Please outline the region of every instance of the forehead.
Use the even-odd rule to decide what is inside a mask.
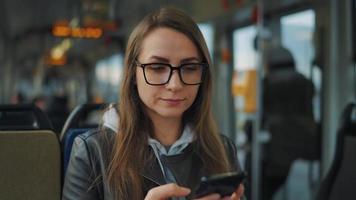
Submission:
[[[190,38],[184,34],[174,29],[165,27],[160,27],[154,29],[147,34],[144,38],[142,42],[141,49],[139,57],[142,58],[147,59],[153,56],[158,56],[173,60],[179,58],[192,57],[199,57],[198,49],[194,42]]]

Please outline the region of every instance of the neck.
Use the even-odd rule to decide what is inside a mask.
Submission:
[[[181,118],[177,119],[178,118],[157,118],[153,117],[151,119],[153,123],[154,129],[154,137],[163,145],[167,146],[171,145],[181,136],[182,132],[182,127]]]

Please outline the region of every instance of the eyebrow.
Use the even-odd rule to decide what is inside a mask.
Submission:
[[[149,58],[152,59],[162,62],[164,62],[169,63],[169,59],[165,58],[166,57],[156,56],[154,55]],[[182,63],[190,62],[195,61],[200,62],[200,60],[196,57],[187,57],[189,58],[185,58],[180,61]]]
[[[156,56],[154,55],[152,56],[148,59],[153,59],[161,62],[165,62],[168,63],[169,61],[169,59],[159,56]]]
[[[180,61],[183,62],[188,62],[195,61],[200,62],[200,60],[196,57],[190,57],[186,58]]]

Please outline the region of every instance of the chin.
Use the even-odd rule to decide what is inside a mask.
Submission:
[[[181,118],[184,112],[185,111],[176,111],[171,110],[167,111],[163,111],[157,112],[157,114],[163,117],[170,118]]]

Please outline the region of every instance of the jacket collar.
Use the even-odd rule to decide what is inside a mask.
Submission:
[[[166,184],[166,182],[158,160],[157,159],[156,155],[152,155],[154,154],[153,150],[153,146],[160,146],[159,148],[162,154],[166,156],[175,157],[171,160],[179,162],[185,159],[185,157],[194,152],[193,147],[195,142],[194,137],[193,131],[189,125],[185,125],[182,135],[170,148],[168,152],[157,140],[150,138],[148,142],[151,147],[152,148],[148,148],[148,149],[153,157],[149,162],[145,164],[143,172],[141,174],[143,177],[156,184],[161,185]],[[103,126],[109,128],[110,132],[116,133],[118,129],[118,115],[115,109],[113,107],[104,113],[103,119],[104,123]]]
[[[195,142],[193,141],[184,149],[182,153],[175,155],[167,156],[163,156],[167,159],[165,163],[171,166],[174,172],[181,171],[186,171],[178,174],[186,174],[182,176],[187,176],[192,178],[192,180],[202,176],[206,175],[204,170],[202,170],[202,161],[199,155],[195,150]],[[152,148],[148,148],[148,150],[152,159],[148,161],[145,165],[141,174],[144,178],[158,185],[162,185],[166,183],[164,176],[157,159],[154,153]],[[191,160],[193,169],[189,170],[185,168],[183,163],[188,162],[186,161]],[[181,178],[186,179],[182,177],[176,177],[179,185]],[[180,163],[178,169],[176,163]]]
[[[167,183],[166,182],[164,176],[157,159],[158,158],[154,157],[156,159],[151,160],[146,164],[142,173],[141,174],[143,177],[158,185],[162,185]]]

